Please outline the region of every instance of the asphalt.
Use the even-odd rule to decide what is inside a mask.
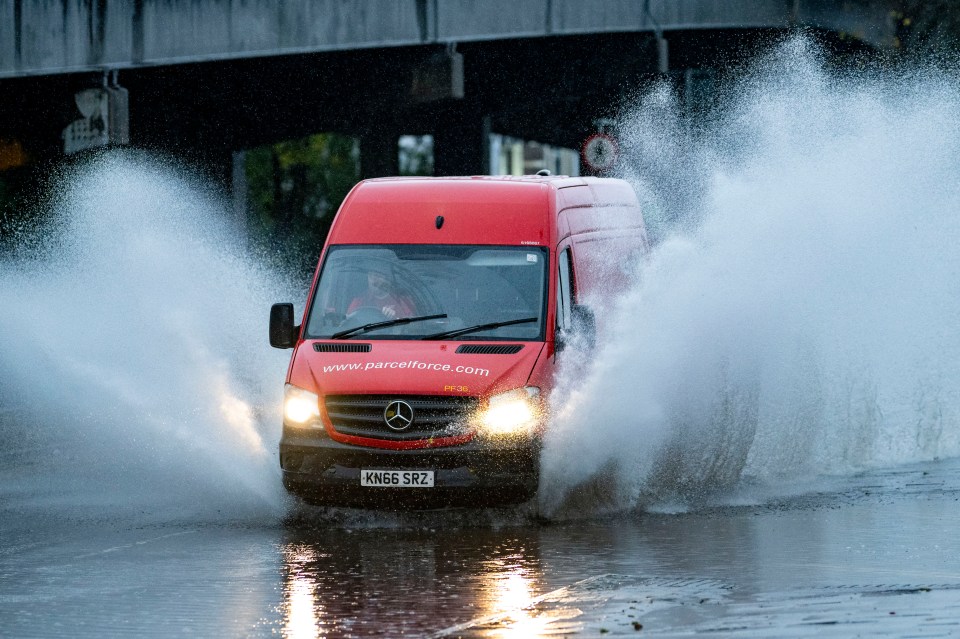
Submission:
[[[801,486],[752,486],[705,507],[561,522],[541,522],[522,509],[376,513],[290,506],[238,516],[126,508],[107,500],[78,506],[69,498],[38,497],[23,479],[28,470],[7,464],[0,478],[0,637],[331,636],[500,637],[572,636],[895,637],[960,637],[960,460],[946,460],[816,480]]]

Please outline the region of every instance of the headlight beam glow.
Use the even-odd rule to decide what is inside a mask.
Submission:
[[[308,425],[320,419],[319,400],[317,395],[313,393],[289,384],[285,385],[284,414],[286,421],[295,425]]]
[[[491,397],[488,408],[480,414],[479,426],[485,433],[496,436],[514,435],[528,433],[536,424],[541,411],[537,399],[539,395],[539,389],[535,387],[528,387],[505,392]]]

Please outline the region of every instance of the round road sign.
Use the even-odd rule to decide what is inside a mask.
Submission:
[[[582,159],[589,168],[595,171],[605,171],[612,167],[618,158],[619,152],[618,146],[616,142],[610,135],[603,133],[596,133],[589,137],[584,143],[581,152]]]

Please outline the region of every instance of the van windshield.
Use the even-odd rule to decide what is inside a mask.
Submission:
[[[326,255],[307,323],[305,338],[329,338],[339,334],[365,339],[443,339],[442,334],[454,332],[448,339],[543,341],[544,335],[547,288],[547,251],[540,247],[464,246],[459,245],[341,245],[330,247]],[[354,328],[384,322],[385,326],[350,332]],[[390,325],[389,319],[426,318]],[[502,324],[486,328],[481,325]]]

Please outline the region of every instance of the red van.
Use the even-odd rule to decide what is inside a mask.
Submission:
[[[280,456],[284,487],[308,501],[365,505],[468,499],[471,504],[522,502],[537,494],[541,439],[549,423],[547,407],[558,358],[576,334],[592,340],[597,316],[614,294],[629,283],[631,267],[648,249],[641,209],[630,185],[618,179],[537,176],[513,177],[389,178],[361,181],[342,203],[322,252],[300,326],[295,326],[293,305],[276,303],[270,311],[270,343],[276,348],[294,348],[287,374]]]

